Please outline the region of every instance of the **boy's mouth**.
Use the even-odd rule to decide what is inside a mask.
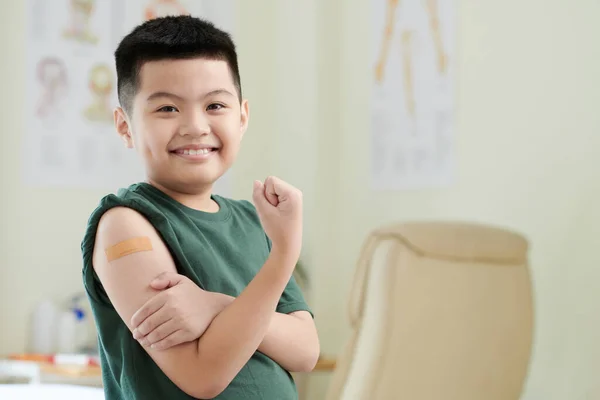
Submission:
[[[189,145],[187,146],[183,146],[170,151],[173,154],[187,159],[196,160],[203,160],[209,157],[220,149],[217,147],[213,147],[205,145]]]
[[[204,155],[208,154],[217,150],[217,148],[205,148],[201,149],[179,149],[171,152],[180,155]]]

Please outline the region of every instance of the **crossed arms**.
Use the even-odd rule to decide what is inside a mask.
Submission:
[[[213,398],[224,390],[257,350],[261,351],[291,372],[310,371],[316,363],[319,352],[319,342],[313,320],[308,313],[302,311],[288,315],[275,312],[279,300],[290,278],[295,261],[273,247],[268,259],[257,275],[237,298],[231,298],[218,314],[210,322],[199,338],[163,350],[146,346],[144,348],[161,369],[178,387],[191,396],[201,398]],[[94,268],[117,312],[132,332],[145,317],[135,313],[160,292],[149,285],[158,276],[165,273],[176,273],[175,264],[167,248],[156,231],[146,219],[134,210],[118,206],[106,212],[101,219],[97,231],[93,261]],[[147,236],[151,241],[153,250],[130,254],[109,263],[103,250],[129,238]],[[196,286],[194,290],[204,296],[210,295]]]

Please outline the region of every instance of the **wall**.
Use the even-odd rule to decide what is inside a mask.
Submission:
[[[307,205],[305,258],[312,271],[313,286],[310,293],[325,353],[337,354],[347,336],[346,298],[361,240],[373,227],[396,220],[441,218],[462,219],[501,224],[520,230],[530,239],[532,267],[535,281],[536,335],[531,371],[523,399],[528,400],[581,400],[600,396],[596,373],[600,366],[600,352],[595,342],[600,333],[594,304],[600,302],[594,235],[600,216],[593,208],[600,193],[594,152],[599,148],[600,114],[595,110],[600,103],[599,80],[600,48],[594,39],[600,32],[593,18],[600,12],[600,3],[593,0],[570,2],[551,0],[459,2],[456,147],[458,164],[456,184],[446,190],[375,193],[369,189],[368,110],[370,68],[366,61],[369,49],[369,2],[356,0],[262,1],[259,6],[239,0],[238,40],[245,93],[251,102],[251,122],[234,176],[234,197],[250,197],[251,180],[275,173],[303,188]],[[12,328],[0,330],[0,355],[24,349],[28,314],[36,300],[46,296],[61,300],[65,294],[81,288],[79,246],[86,219],[103,192],[97,191],[26,188],[20,180],[23,85],[24,6],[18,2],[7,2],[0,13],[0,34],[7,39],[1,43],[0,86],[5,90],[0,99],[0,153],[2,193],[0,236],[0,325]],[[329,375],[317,373],[311,382],[309,399],[322,399]],[[267,157],[258,155],[267,148]]]
[[[590,0],[573,2],[555,1],[459,1],[456,148],[458,161],[456,183],[448,190],[413,191],[397,193],[374,192],[369,189],[369,124],[368,105],[371,68],[367,61],[370,48],[369,1],[339,1],[322,6],[321,35],[334,54],[338,46],[338,64],[328,69],[323,90],[332,96],[326,104],[333,129],[321,131],[334,136],[322,141],[328,145],[321,160],[329,159],[329,168],[337,170],[327,193],[333,196],[334,229],[327,235],[337,240],[329,242],[330,252],[315,269],[315,296],[324,350],[335,353],[340,349],[347,334],[346,298],[340,294],[347,292],[362,238],[374,227],[394,220],[435,219],[461,219],[505,225],[521,231],[531,242],[531,258],[535,289],[536,323],[535,344],[530,373],[523,400],[587,399],[600,397],[597,373],[600,362],[598,347],[592,338],[598,338],[600,326],[593,315],[599,303],[595,241],[600,215],[593,208],[600,194],[596,155],[600,144],[600,115],[597,111],[600,95],[594,88],[599,85],[600,49],[597,40],[600,30],[593,17],[600,12],[600,3]],[[325,33],[339,28],[339,42],[329,41]],[[320,378],[312,386],[326,386],[326,378]]]

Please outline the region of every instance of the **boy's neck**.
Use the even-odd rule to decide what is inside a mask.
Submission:
[[[183,193],[167,187],[152,180],[148,179],[147,183],[155,187],[175,200],[187,207],[200,211],[212,213],[219,211],[219,206],[211,197],[212,191],[212,187],[207,187],[206,189],[193,193]]]

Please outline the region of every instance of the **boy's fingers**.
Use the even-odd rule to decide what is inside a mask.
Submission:
[[[253,192],[253,200],[256,208],[258,209],[262,209],[267,202],[265,195],[265,188],[263,183],[259,181],[255,181],[254,183]]]
[[[151,344],[151,348],[159,350],[165,350],[171,347],[184,343],[191,341],[192,339],[187,338],[185,332],[181,330],[178,330],[170,335],[163,339],[158,342]]]
[[[151,287],[156,290],[163,290],[169,287],[170,283],[170,280],[162,278],[155,278],[150,284]]]
[[[166,304],[166,300],[165,296],[161,296],[162,292],[161,294],[156,295],[150,299],[139,309],[134,314],[131,319],[131,325],[134,330],[138,330],[140,324],[141,324],[149,317],[158,311]]]
[[[279,203],[278,194],[276,191],[275,184],[276,186],[277,182],[276,178],[272,177],[268,177],[265,181],[265,185],[264,183],[265,188],[264,190],[265,196],[268,202],[272,205],[276,207]]]
[[[143,346],[150,346],[166,338],[178,330],[176,323],[172,320],[168,320],[168,321],[158,326],[141,339],[140,342]]]
[[[167,308],[160,308],[149,317],[139,324],[134,330],[133,334],[135,339],[139,339],[149,334],[159,327],[164,324],[171,319],[171,317],[166,309]]]
[[[164,272],[159,275],[150,283],[151,287],[158,290],[162,290],[167,288],[172,287],[182,282],[185,277],[175,272]]]

